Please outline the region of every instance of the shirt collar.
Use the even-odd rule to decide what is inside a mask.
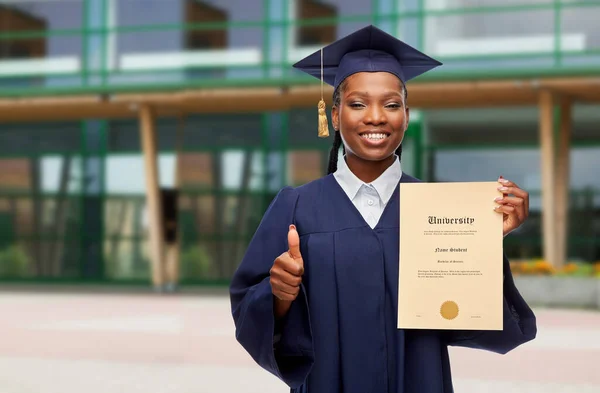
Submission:
[[[384,204],[387,204],[401,178],[402,174],[401,164],[398,156],[396,154],[394,163],[384,171],[384,173],[371,183],[370,183],[378,193]],[[338,167],[334,175],[341,187],[351,200],[353,200],[360,189],[365,183],[357,177],[348,167],[344,156],[338,163]]]

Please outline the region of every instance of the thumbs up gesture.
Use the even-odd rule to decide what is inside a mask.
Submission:
[[[270,271],[270,282],[276,305],[275,312],[280,316],[285,315],[289,309],[291,303],[298,295],[304,271],[304,266],[300,250],[300,242],[298,233],[294,225],[290,225],[288,235],[288,250],[275,259],[274,263]]]

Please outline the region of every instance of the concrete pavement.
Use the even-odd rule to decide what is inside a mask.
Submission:
[[[90,293],[4,292],[0,295],[0,393],[93,393],[138,392],[148,393],[249,392],[272,393],[288,391],[287,387],[257,366],[236,342],[227,297],[218,294],[200,295],[175,295]],[[461,348],[450,348],[456,392],[473,393],[478,392],[576,393],[600,392],[600,313],[588,311],[537,310],[539,333],[536,340],[504,356]]]

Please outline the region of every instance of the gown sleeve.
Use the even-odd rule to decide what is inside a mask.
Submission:
[[[295,224],[295,208],[298,197],[298,192],[289,186],[280,191],[267,210],[246,251],[245,255],[233,277],[230,287],[230,297],[232,314],[236,329],[236,339],[257,363],[263,368],[276,376],[293,389],[304,384],[314,362],[314,354],[308,305],[305,288],[301,286],[300,292],[285,318],[275,321],[273,308],[274,302],[269,279],[269,272],[275,259],[288,249],[287,236],[290,224]]]
[[[516,288],[510,268],[508,259],[504,255],[503,262],[504,281],[503,288],[504,293],[503,304],[503,330],[497,331],[448,331],[448,345],[466,347],[491,351],[496,353],[505,354],[518,346],[534,339],[537,333],[537,328],[535,315]]]

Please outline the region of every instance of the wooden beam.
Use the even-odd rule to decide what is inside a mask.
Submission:
[[[540,91],[539,102],[539,123],[541,154],[541,160],[540,164],[541,170],[542,207],[543,255],[544,259],[556,267],[558,263],[556,249],[556,228],[557,226],[555,218],[556,207],[555,192],[555,149],[554,126],[554,106],[555,98],[553,92],[546,90]]]
[[[570,149],[572,130],[572,105],[570,101],[563,98],[560,103],[560,117],[557,160],[556,164],[556,225],[557,234],[556,243],[556,266],[560,267],[564,265],[568,257],[568,217],[569,205],[570,163]]]
[[[304,86],[258,87],[207,89],[184,89],[168,92],[126,93],[102,94],[79,96],[65,96],[0,99],[0,122],[67,121],[71,120],[136,118],[139,106],[152,105],[156,116],[165,116],[180,113],[239,113],[288,110],[297,107],[315,107],[321,94],[319,85]],[[408,83],[409,105],[413,108],[433,109],[438,108],[466,108],[520,106],[535,106],[539,104],[539,91],[551,90],[570,98],[573,102],[600,103],[600,77],[574,77],[570,78],[522,79],[506,80]],[[323,94],[330,109],[332,88],[328,86]]]
[[[140,129],[145,171],[146,197],[149,227],[150,243],[150,252],[152,276],[152,282],[155,288],[162,290],[165,276],[163,260],[165,255],[164,250],[163,224],[162,205],[161,196],[159,188],[159,174],[154,117],[153,109],[148,105],[142,105],[139,111]]]

